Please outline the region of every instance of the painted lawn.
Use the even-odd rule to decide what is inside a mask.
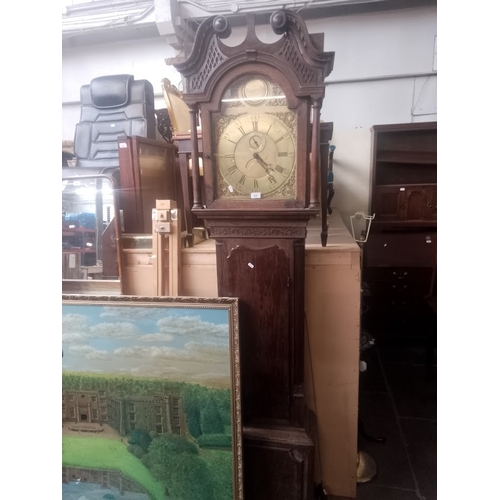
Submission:
[[[115,439],[100,439],[80,437],[72,437],[64,436],[63,441],[62,466],[68,466],[119,470],[125,475],[133,479],[146,488],[155,500],[161,500],[164,498],[163,493],[163,485],[154,478],[146,467],[135,457],[127,451],[125,444]]]

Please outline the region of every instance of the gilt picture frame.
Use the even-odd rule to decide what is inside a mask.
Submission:
[[[118,296],[62,295],[62,500],[94,499],[153,500],[243,500],[243,481],[238,298],[150,297]]]

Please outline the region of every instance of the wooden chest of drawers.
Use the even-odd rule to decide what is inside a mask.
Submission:
[[[434,276],[434,269],[431,267],[380,267],[378,268],[367,268],[365,272],[365,281],[368,286],[369,293],[376,296],[382,296],[388,298],[396,298],[426,296],[431,293]]]
[[[434,228],[415,231],[404,231],[372,232],[364,248],[364,264],[366,268],[377,267],[434,267],[436,262],[437,238],[437,230]]]
[[[363,279],[371,296],[391,300],[397,297],[423,297],[432,294],[435,289],[437,258],[437,122],[373,126],[373,157],[370,213],[375,215],[368,240],[364,245],[363,256]]]

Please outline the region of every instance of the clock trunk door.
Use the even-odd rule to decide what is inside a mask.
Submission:
[[[291,383],[289,378],[290,370],[289,362],[290,358],[290,297],[289,278],[290,260],[285,251],[276,246],[260,249],[252,249],[245,246],[235,246],[226,258],[221,259],[223,267],[219,296],[239,297],[240,309],[240,339],[242,383],[242,406],[244,423],[255,423],[269,421],[288,421],[290,417],[290,405]]]

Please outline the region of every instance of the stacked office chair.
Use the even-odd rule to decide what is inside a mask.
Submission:
[[[76,165],[71,171],[71,175],[81,175],[95,173],[106,173],[119,167],[118,143],[117,139],[121,136],[137,136],[156,139],[156,121],[154,105],[154,93],[152,84],[146,80],[135,80],[133,75],[121,74],[98,77],[80,88],[81,104],[80,122],[76,125],[74,140],[74,154],[76,158]],[[92,169],[84,172],[78,172],[73,169]]]

